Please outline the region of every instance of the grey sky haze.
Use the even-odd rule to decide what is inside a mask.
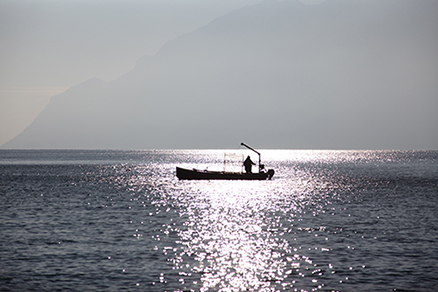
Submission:
[[[0,0],[0,146],[21,132],[44,109],[51,97],[71,87],[89,79],[96,77],[106,81],[110,81],[133,69],[138,59],[145,55],[154,55],[166,42],[200,27],[218,17],[238,8],[260,2],[262,0],[147,0],[143,1],[129,0],[124,1],[106,0],[69,0],[61,1],[39,0]]]
[[[43,142],[51,139],[50,131],[62,135],[63,128],[52,127],[56,108],[68,130],[81,139],[64,140],[49,147],[73,148],[129,148],[148,147],[157,148],[229,147],[243,140],[258,147],[277,148],[383,149],[437,149],[438,140],[436,111],[438,107],[437,92],[438,60],[434,57],[438,42],[431,29],[438,22],[422,5],[436,9],[432,1],[361,1],[328,0],[310,8],[295,0],[197,1],[45,1],[3,2],[0,33],[5,36],[0,52],[0,94],[0,114],[2,123],[0,144],[12,138],[9,124],[16,119],[27,109],[30,122],[48,103],[50,96],[95,77],[108,82],[92,81],[58,96],[25,136],[40,135],[42,142],[33,145],[38,148],[48,147]],[[114,141],[103,135],[110,124],[124,139]],[[85,117],[76,121],[64,119],[67,104],[71,113]],[[209,126],[196,125],[189,130],[184,126],[208,119]],[[251,114],[244,117],[239,113],[245,106]],[[175,126],[175,117],[184,117],[185,121]],[[23,135],[15,145],[24,145]],[[121,117],[114,118],[115,108]],[[86,136],[89,144],[81,144]],[[47,134],[40,131],[52,128]],[[100,115],[89,115],[93,110]]]

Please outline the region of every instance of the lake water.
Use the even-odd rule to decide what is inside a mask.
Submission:
[[[216,170],[223,169],[224,150],[102,151],[52,151],[0,150],[0,291],[322,291],[437,291],[438,281],[438,151],[327,151],[261,150],[263,163],[276,171],[272,181],[179,181],[175,175],[175,166]],[[235,150],[252,156],[255,162],[259,158],[251,152]]]

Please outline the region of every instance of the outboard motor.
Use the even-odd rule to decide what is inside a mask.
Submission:
[[[267,173],[268,173],[268,179],[271,180],[275,172],[273,169],[269,169]]]

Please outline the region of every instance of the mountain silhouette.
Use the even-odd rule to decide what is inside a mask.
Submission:
[[[393,149],[400,145],[413,149],[433,144],[437,136],[437,115],[438,37],[438,2],[434,0],[357,0],[328,0],[319,5],[304,5],[299,0],[266,1],[231,12],[201,28],[165,44],[156,55],[141,58],[133,70],[114,81],[108,83],[97,79],[86,81],[54,97],[33,123],[19,135],[7,143],[2,148],[73,148],[129,149],[180,148],[229,148],[243,140],[262,148]]]

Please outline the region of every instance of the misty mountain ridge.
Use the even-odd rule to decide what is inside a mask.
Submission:
[[[229,148],[245,140],[259,148],[307,148],[350,149],[394,149],[403,144],[412,149],[424,148],[436,142],[438,75],[438,36],[435,31],[438,26],[438,2],[433,0],[416,1],[412,0],[328,0],[319,5],[304,5],[299,0],[267,1],[230,12],[193,32],[166,43],[156,55],[141,58],[132,71],[111,82],[92,79],[52,98],[45,110],[19,135],[7,143],[1,148],[92,148],[109,149],[198,148]]]

